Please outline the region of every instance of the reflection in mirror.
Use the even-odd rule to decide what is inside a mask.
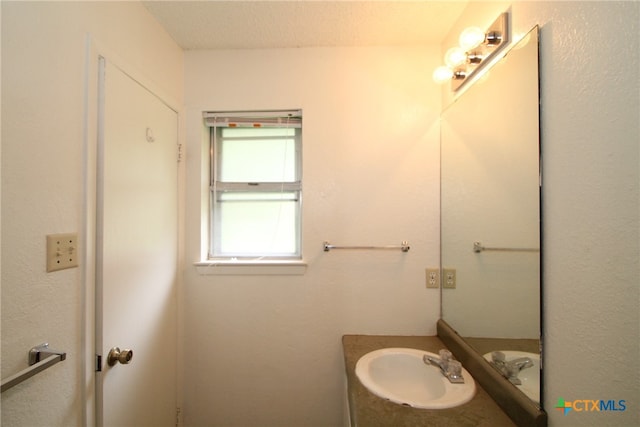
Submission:
[[[517,386],[517,381],[526,382],[527,390],[519,386],[533,401],[539,401],[539,368],[540,310],[540,215],[538,75],[538,31],[537,26],[508,52],[505,57],[443,112],[441,129],[441,266],[443,270],[442,317],[452,328]]]

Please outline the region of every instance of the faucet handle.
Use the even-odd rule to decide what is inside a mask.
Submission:
[[[456,360],[450,360],[447,367],[447,374],[450,376],[456,377],[460,377],[462,373],[462,363]]]
[[[491,355],[492,361],[495,362],[504,363],[506,360],[505,354],[499,351],[495,351],[491,353]]]
[[[456,360],[451,360],[448,362],[447,369],[445,375],[450,382],[455,384],[462,383],[466,383],[462,373],[462,363]]]
[[[449,350],[445,349],[440,349],[439,352],[440,360],[446,362],[448,362],[452,360],[452,354]]]

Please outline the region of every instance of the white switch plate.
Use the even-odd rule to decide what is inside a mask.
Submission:
[[[47,235],[47,272],[49,272],[76,267],[78,266],[78,238],[77,233],[65,233],[63,234],[59,234]]]

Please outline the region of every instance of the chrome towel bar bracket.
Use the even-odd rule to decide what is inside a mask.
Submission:
[[[407,241],[403,241],[400,245],[374,246],[343,246],[333,245],[326,241],[323,244],[324,251],[327,252],[334,249],[364,250],[397,250],[399,249],[403,252],[407,252],[411,249]]]

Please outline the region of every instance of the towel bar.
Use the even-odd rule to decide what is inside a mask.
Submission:
[[[326,241],[323,243],[324,251],[327,252],[334,249],[366,250],[395,250],[399,249],[403,252],[409,252],[410,247],[407,241],[403,241],[400,245],[374,246],[343,246],[333,245]]]
[[[31,377],[57,363],[66,359],[66,353],[52,350],[49,349],[48,342],[29,349],[29,367],[1,381],[1,388],[0,392],[3,392],[26,380]]]
[[[474,242],[473,249],[474,252],[479,253],[485,251],[495,251],[518,252],[538,252],[541,250],[537,248],[518,248],[496,247],[486,247],[482,246],[481,242]]]

